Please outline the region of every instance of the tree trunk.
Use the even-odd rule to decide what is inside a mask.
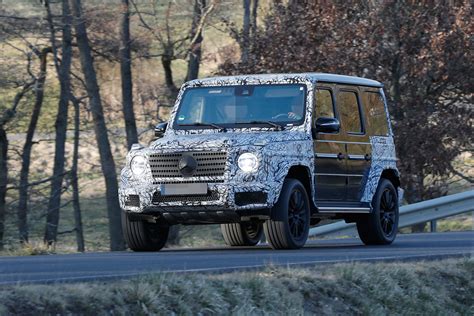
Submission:
[[[79,101],[72,97],[72,101],[74,105],[74,137],[73,154],[73,158],[71,172],[71,184],[73,192],[73,203],[74,215],[77,249],[80,253],[85,251],[85,245],[83,233],[82,218],[81,210],[80,205],[80,201],[78,179],[78,165],[80,128],[80,106]]]
[[[248,60],[249,56],[249,45],[250,23],[250,8],[251,4],[250,1],[252,0],[243,0],[243,7],[244,11],[243,20],[243,24],[241,45],[241,62],[245,64]]]
[[[251,30],[252,46],[255,39],[255,37],[257,33],[257,25],[258,7],[258,0],[253,0],[252,6],[251,19]]]
[[[31,152],[33,144],[33,138],[43,103],[44,95],[44,86],[46,78],[47,68],[47,55],[53,50],[49,47],[43,49],[38,56],[40,60],[40,69],[35,88],[35,102],[33,106],[33,110],[27,132],[22,154],[22,165],[20,173],[19,194],[19,204],[17,212],[18,220],[19,238],[21,243],[28,243],[28,225],[27,221],[28,207],[28,192],[29,170],[31,159]]]
[[[178,90],[174,83],[173,78],[173,74],[171,66],[172,60],[172,53],[171,53],[167,51],[171,48],[166,48],[165,51],[162,56],[161,60],[163,68],[165,75],[165,82],[168,89],[170,93],[170,96],[173,100],[177,95]]]
[[[100,156],[101,167],[105,178],[107,207],[109,220],[110,247],[112,251],[125,250],[125,244],[122,232],[121,223],[121,212],[118,199],[118,184],[114,161],[111,150],[107,132],[96,74],[93,64],[93,60],[86,29],[85,22],[82,16],[81,0],[72,0],[72,7],[75,20],[74,24],[82,71],[83,71],[86,85],[86,89],[90,100],[90,108],[92,113],[96,138]]]
[[[4,223],[6,211],[6,191],[8,179],[7,153],[8,151],[8,140],[2,123],[0,126],[0,250],[3,250],[4,244],[3,240],[4,234],[4,230],[5,226]]]
[[[68,109],[70,86],[70,73],[72,53],[72,48],[71,44],[72,40],[71,29],[72,22],[68,0],[62,0],[62,58],[58,73],[60,84],[60,93],[58,105],[58,111],[55,124],[55,153],[53,171],[53,175],[47,213],[47,217],[44,241],[50,245],[57,240],[57,232],[58,228],[62,186],[64,174],[65,150],[65,145],[67,129]],[[55,47],[54,30],[51,31],[52,46]],[[58,56],[56,51],[53,47],[56,61]],[[50,25],[51,29],[54,29],[54,25]]]
[[[203,10],[206,5],[206,0],[194,0],[194,9],[192,25],[190,33],[190,38],[193,39],[196,37],[196,40],[191,44],[188,63],[188,68],[187,72],[186,81],[197,79],[199,74],[199,69],[201,60],[202,52],[202,40],[203,42],[202,30],[197,31],[199,23],[203,14]]]
[[[120,37],[121,39],[121,44],[119,52],[120,56],[120,61],[122,92],[122,102],[128,150],[134,143],[138,143],[138,138],[135,117],[133,106],[133,88],[132,83],[131,60],[131,46],[129,23],[129,0],[122,0],[122,16]]]

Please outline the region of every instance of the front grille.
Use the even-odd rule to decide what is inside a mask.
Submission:
[[[125,206],[139,207],[140,205],[140,199],[138,195],[128,195],[125,200]]]
[[[163,153],[151,154],[149,160],[151,170],[153,178],[183,178],[183,175],[179,172],[178,167],[179,159],[185,154],[193,156],[197,163],[197,167],[192,176],[193,177],[222,177],[224,174],[227,157],[227,153],[222,151],[202,151],[198,152]]]
[[[159,192],[155,192],[153,196],[152,203],[157,204],[164,202],[196,202],[211,201],[215,201],[219,199],[219,195],[217,191],[211,190],[207,194],[203,195],[163,195]]]

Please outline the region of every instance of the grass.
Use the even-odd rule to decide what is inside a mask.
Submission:
[[[193,314],[208,315],[212,314],[299,315],[308,314],[331,315],[472,315],[474,308],[474,260],[466,258],[428,262],[408,263],[354,263],[319,266],[308,268],[280,268],[270,267],[258,272],[240,272],[221,274],[152,274],[123,281],[41,285],[19,285],[0,288],[0,314],[16,314],[20,315],[45,314],[122,315]]]

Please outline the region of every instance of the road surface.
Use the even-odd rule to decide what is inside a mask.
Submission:
[[[116,279],[154,272],[217,272],[261,268],[267,265],[315,265],[340,262],[368,261],[418,260],[465,256],[474,257],[474,231],[466,232],[434,233],[399,235],[394,243],[388,246],[364,246],[358,238],[310,241],[302,250],[272,250],[267,246],[231,248],[167,249],[152,253],[140,253],[126,252],[31,256],[19,257],[0,257],[0,285],[28,283],[48,283]]]

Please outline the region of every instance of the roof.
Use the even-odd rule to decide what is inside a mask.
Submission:
[[[374,87],[380,88],[383,87],[383,84],[375,80],[368,79],[355,76],[340,75],[336,74],[322,73],[288,73],[286,74],[263,74],[230,76],[214,77],[199,79],[195,80],[202,83],[211,82],[233,80],[245,80],[249,79],[266,80],[276,80],[280,79],[296,78],[307,79],[311,81],[322,82],[340,83],[341,84],[358,85]]]

